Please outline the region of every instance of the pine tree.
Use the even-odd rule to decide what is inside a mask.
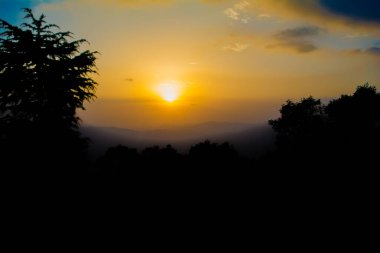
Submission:
[[[25,22],[18,26],[14,26],[5,21],[0,19],[0,155],[4,155],[12,164],[26,159],[46,162],[50,164],[62,161],[78,160],[78,155],[82,156],[86,146],[86,141],[80,137],[79,128],[80,120],[76,113],[76,109],[84,109],[84,102],[94,100],[97,83],[90,77],[96,73],[95,61],[97,52],[86,50],[81,51],[81,46],[88,41],[83,39],[73,40],[71,32],[61,32],[58,26],[53,24],[47,24],[43,14],[38,19],[34,16],[31,9],[25,9]]]
[[[25,18],[31,22],[24,23],[19,27],[12,25],[0,19],[0,27],[3,31],[0,36],[0,113],[2,120],[11,121],[20,120],[39,125],[50,125],[68,128],[77,128],[80,120],[76,116],[76,108],[84,109],[83,103],[94,98],[96,83],[88,74],[96,73],[95,66],[96,52],[87,51],[79,52],[80,47],[86,40],[80,40],[70,41],[72,33],[68,32],[55,32],[51,30],[60,27],[46,23],[44,14],[37,19],[30,9],[25,9],[26,14]]]

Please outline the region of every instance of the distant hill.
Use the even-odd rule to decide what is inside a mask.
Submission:
[[[272,148],[274,144],[274,133],[270,127],[266,124],[259,124],[253,125],[236,123],[222,122],[208,122],[203,124],[183,126],[170,126],[156,130],[138,131],[124,128],[106,127],[85,126],[80,129],[83,135],[91,139],[89,151],[91,158],[96,158],[103,154],[110,147],[120,144],[141,150],[147,147],[156,145],[163,146],[170,144],[181,153],[186,153],[191,146],[207,139],[213,142],[221,143],[227,141],[234,145],[234,146],[241,155],[252,157],[259,155]]]

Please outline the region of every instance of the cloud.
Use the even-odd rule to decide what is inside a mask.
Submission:
[[[320,21],[326,20],[333,21],[343,21],[343,23],[371,23],[380,24],[380,3],[376,0],[264,0],[256,0],[256,6],[265,10],[270,10],[279,15],[294,17],[295,16],[310,19],[316,18]]]
[[[266,13],[262,13],[258,15],[257,18],[262,19],[266,19],[271,18],[271,15]]]
[[[347,34],[343,37],[350,39],[362,38],[369,37],[369,34],[365,33],[351,33]]]
[[[371,55],[376,57],[380,57],[380,45],[375,43],[376,44],[372,46],[367,48],[356,48],[348,51],[349,53],[358,54],[364,54]]]
[[[232,51],[240,53],[241,52],[247,49],[248,48],[248,44],[232,43],[229,44],[223,47],[223,50],[228,51]]]
[[[325,30],[319,27],[315,26],[303,26],[295,28],[282,30],[273,36],[278,42],[274,44],[269,45],[268,48],[282,47],[291,48],[295,50],[299,53],[308,53],[317,50],[318,48],[310,39],[319,35],[325,31]]]
[[[325,9],[331,13],[348,18],[353,20],[373,22],[380,23],[380,3],[376,0],[319,0],[320,5]]]
[[[375,47],[371,47],[365,50],[365,52],[375,55],[376,55],[380,56],[380,47],[374,46]]]
[[[228,9],[224,10],[224,14],[229,18],[230,18],[236,21],[241,21],[241,22],[246,24],[248,23],[250,18],[245,14],[246,10],[250,5],[251,4],[247,1],[242,1],[233,5],[233,7],[227,8]]]
[[[318,49],[318,48],[313,42],[307,41],[288,41],[284,42],[281,42],[276,44],[272,44],[267,47],[267,48],[271,49],[270,48],[282,47],[291,48],[295,50],[296,52],[301,53],[309,53]]]
[[[240,16],[240,14],[232,8],[229,8],[224,11],[224,12],[226,15],[228,17],[234,20],[239,20]]]
[[[281,31],[275,35],[277,38],[285,40],[290,39],[296,39],[305,37],[309,37],[318,35],[325,30],[321,28],[316,26],[302,26],[300,27],[299,27],[291,29],[286,29],[282,31]]]
[[[242,2],[237,3],[234,5],[234,9],[244,11],[250,4],[250,3],[246,1],[242,1]]]

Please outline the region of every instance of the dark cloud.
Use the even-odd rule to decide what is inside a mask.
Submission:
[[[380,22],[380,4],[378,0],[319,0],[321,7],[325,9],[334,14],[335,14],[347,17],[351,19],[361,21]]]
[[[366,49],[360,48],[353,49],[349,52],[356,54],[369,54],[373,56],[377,56],[376,57],[380,56],[380,46],[371,46],[373,47],[365,48]]]
[[[289,42],[281,44],[280,45],[287,47],[293,48],[294,49],[299,53],[308,53],[314,51],[318,49],[318,47],[311,42],[307,41],[289,41]]]
[[[301,27],[294,28],[292,29],[288,29],[281,31],[274,36],[279,39],[294,39],[306,37],[315,36],[320,34],[325,30],[321,28],[316,26],[303,26]]]
[[[282,47],[291,48],[295,50],[299,53],[308,53],[317,50],[318,48],[310,39],[313,37],[317,36],[324,32],[325,30],[319,27],[315,26],[301,26],[303,27],[298,27],[291,29],[286,29],[281,31],[274,35],[278,42],[279,43],[269,46],[272,47]]]
[[[280,42],[268,45],[267,47],[268,49],[279,48],[290,48],[294,50],[299,53],[308,53],[317,50],[318,48],[316,45],[311,42],[307,41],[289,41],[287,42]]]
[[[380,47],[371,47],[367,49],[366,52],[372,54],[379,55],[380,57]]]
[[[261,3],[260,7],[274,12],[278,15],[282,15],[290,17],[300,17],[312,20],[318,19],[324,21],[342,21],[351,25],[356,24],[360,25],[364,23],[366,25],[371,24],[372,29],[375,24],[375,29],[380,22],[380,0],[264,0],[261,1],[257,1],[257,3]]]

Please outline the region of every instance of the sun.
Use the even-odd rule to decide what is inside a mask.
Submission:
[[[179,98],[181,92],[181,88],[179,83],[175,82],[169,82],[167,83],[163,83],[158,86],[157,91],[158,93],[162,98],[163,99],[168,102],[171,103],[175,101]]]

